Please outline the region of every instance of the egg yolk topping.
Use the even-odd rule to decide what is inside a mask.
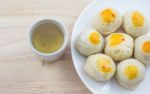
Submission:
[[[90,42],[96,45],[96,44],[100,43],[100,34],[97,32],[92,32],[89,37]]]
[[[107,59],[102,59],[98,60],[98,61],[97,65],[98,63],[98,68],[100,72],[102,72],[107,73],[112,71],[112,68],[109,60]]]
[[[110,38],[110,45],[112,46],[117,45],[123,42],[124,40],[124,36],[122,34],[116,33],[117,34],[112,34]]]
[[[144,41],[143,47],[143,51],[149,53],[150,53],[150,41],[146,41],[145,43]]]
[[[140,13],[136,11],[136,13],[135,11],[132,15],[132,22],[135,27],[142,27],[144,24],[144,16]]]
[[[105,9],[105,10],[101,12],[100,17],[102,17],[103,22],[107,24],[109,24],[113,22],[115,20],[116,16],[116,15],[112,9],[108,8],[109,9]]]
[[[125,70],[125,74],[128,78],[129,79],[131,80],[136,78],[138,75],[138,68],[134,65],[130,65],[126,67]]]

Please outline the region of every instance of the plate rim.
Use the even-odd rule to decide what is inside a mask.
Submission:
[[[76,71],[79,78],[86,87],[87,88],[89,89],[92,94],[95,94],[92,89],[93,88],[90,88],[87,84],[83,79],[83,78],[77,69],[77,67],[74,62],[75,61],[73,57],[73,53],[72,55],[73,51],[73,45],[74,45],[73,41],[73,37],[71,37],[71,55],[73,62],[74,68],[75,66],[75,71]],[[81,17],[87,10],[90,6],[94,4],[94,2],[95,2],[98,0],[94,0],[92,1],[82,10],[80,15],[78,17],[73,28],[71,36],[73,36],[73,34],[75,31],[80,19],[81,19]]]

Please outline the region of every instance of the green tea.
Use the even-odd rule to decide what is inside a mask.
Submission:
[[[56,25],[51,23],[45,23],[40,25],[33,31],[32,38],[32,43],[34,47],[34,48],[43,53],[47,53],[46,54],[55,52],[55,51],[59,50],[62,45],[64,41],[64,36],[61,29]]]

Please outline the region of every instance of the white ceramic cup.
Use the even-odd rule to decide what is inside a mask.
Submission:
[[[61,57],[63,54],[67,45],[68,39],[68,33],[66,28],[63,23],[59,20],[55,18],[43,18],[45,19],[41,19],[35,22],[31,27],[28,33],[28,35],[29,45],[34,53],[42,60],[50,62],[54,61]],[[63,44],[60,49],[59,49],[55,52],[47,54],[45,53],[43,53],[35,49],[32,43],[32,35],[34,31],[35,33],[35,28],[36,28],[41,25],[45,23],[51,23],[57,25],[61,30],[64,36],[64,40]]]

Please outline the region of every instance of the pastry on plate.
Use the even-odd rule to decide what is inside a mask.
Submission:
[[[94,17],[93,22],[93,27],[101,33],[105,35],[106,35],[110,34],[114,32],[121,26],[122,22],[122,17],[118,11],[112,8],[107,8],[103,9],[97,13]]]
[[[116,61],[120,61],[131,57],[133,53],[133,49],[134,45],[132,37],[129,36],[129,35],[122,33],[115,33],[111,34],[106,38],[105,43],[105,54],[106,54],[112,58],[112,59]]]
[[[88,75],[92,78],[97,81],[107,81],[111,79],[115,73],[116,69],[115,63],[114,62],[109,56],[102,54],[94,54],[96,55],[92,55],[88,57],[86,61],[84,66],[84,70],[86,73]]]
[[[126,32],[130,35],[135,38],[147,33],[149,30],[148,20],[146,18],[141,12],[137,11],[132,11],[125,13],[125,15],[123,17],[123,26]]]
[[[143,63],[147,65],[150,65],[150,36],[146,35],[142,35],[144,36],[141,36],[135,40],[135,49],[134,54],[135,58],[142,62]]]
[[[81,33],[76,41],[76,47],[77,49],[82,55],[87,56],[97,53],[102,51],[104,41],[103,37],[99,32],[94,29],[88,29],[86,30]]]
[[[125,60],[124,60],[117,65],[117,72],[116,76],[119,83],[122,87],[132,90],[134,89],[143,81],[145,73],[145,68],[143,64],[139,61],[135,59],[127,59]]]

